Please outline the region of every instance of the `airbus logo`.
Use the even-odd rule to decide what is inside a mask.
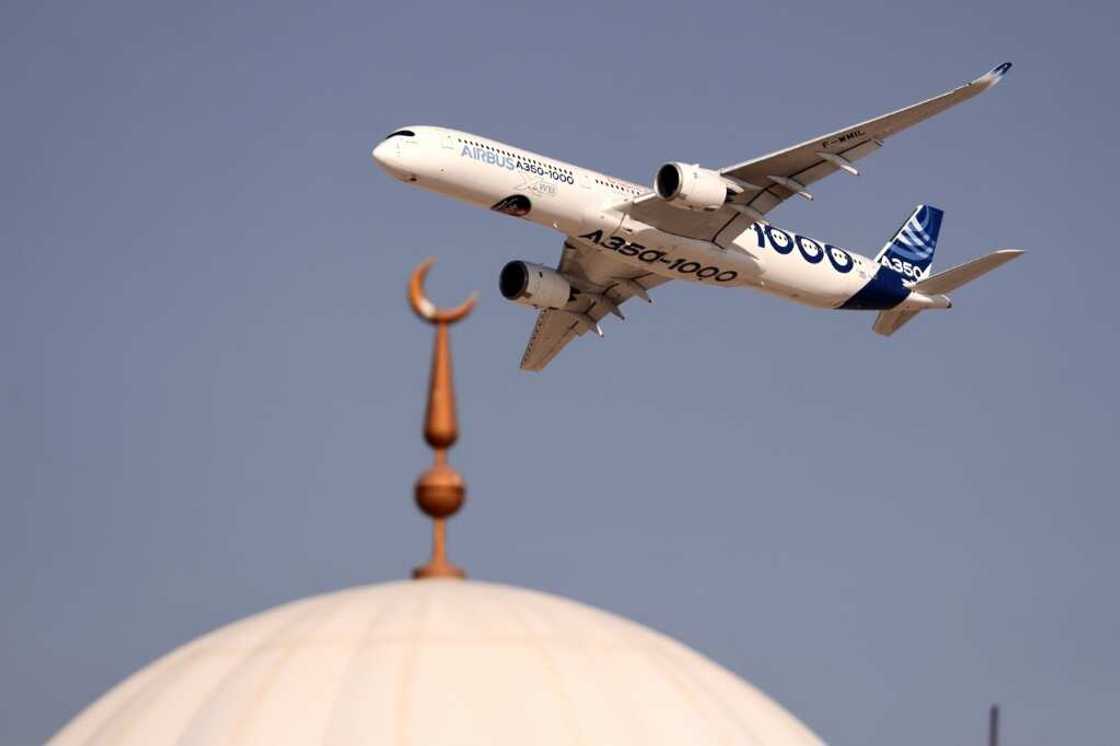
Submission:
[[[574,184],[574,177],[570,174],[564,173],[550,166],[544,166],[523,160],[517,157],[494,152],[477,146],[464,145],[461,149],[460,156],[509,170],[517,170],[532,174],[551,178],[555,181]]]

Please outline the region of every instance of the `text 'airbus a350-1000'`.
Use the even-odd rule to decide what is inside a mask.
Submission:
[[[498,284],[505,298],[540,310],[521,363],[523,370],[542,370],[570,340],[591,330],[602,336],[599,321],[608,313],[624,318],[619,306],[634,296],[650,302],[649,290],[673,279],[727,287],[748,286],[815,307],[879,311],[872,329],[889,336],[921,311],[952,307],[947,293],[1019,256],[1022,251],[1000,250],[935,275],[929,272],[944,212],[930,205],[919,205],[873,259],[770,224],[764,216],[793,195],[812,200],[808,187],[836,170],[858,175],[854,162],[879,149],[888,137],[973,97],[997,84],[1012,65],[1006,62],[968,84],[900,110],[813,139],[769,155],[716,170],[678,162],[666,163],[656,170],[652,189],[472,134],[439,127],[413,126],[392,132],[371,151],[376,163],[397,178],[442,194],[553,228],[566,236],[557,268],[513,260],[502,268]]]

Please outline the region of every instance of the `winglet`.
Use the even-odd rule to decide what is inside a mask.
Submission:
[[[971,82],[985,87],[983,88],[990,88],[999,82],[1006,74],[1012,66],[1012,62],[1004,62],[985,74]]]

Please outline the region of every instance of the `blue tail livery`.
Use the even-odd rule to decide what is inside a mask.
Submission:
[[[932,263],[941,224],[944,213],[938,208],[923,204],[917,206],[912,214],[874,259],[877,263],[903,275],[906,279],[919,280],[926,276]]]

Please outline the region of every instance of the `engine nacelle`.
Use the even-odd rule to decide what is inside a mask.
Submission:
[[[499,286],[502,296],[511,301],[540,308],[560,309],[566,306],[573,297],[573,291],[570,284],[565,277],[556,271],[547,267],[522,261],[511,261],[504,266],[500,273]]]
[[[727,184],[718,172],[692,165],[675,162],[670,162],[661,166],[655,174],[654,185],[656,194],[670,204],[681,208],[702,211],[715,211],[725,204],[730,196]]]

